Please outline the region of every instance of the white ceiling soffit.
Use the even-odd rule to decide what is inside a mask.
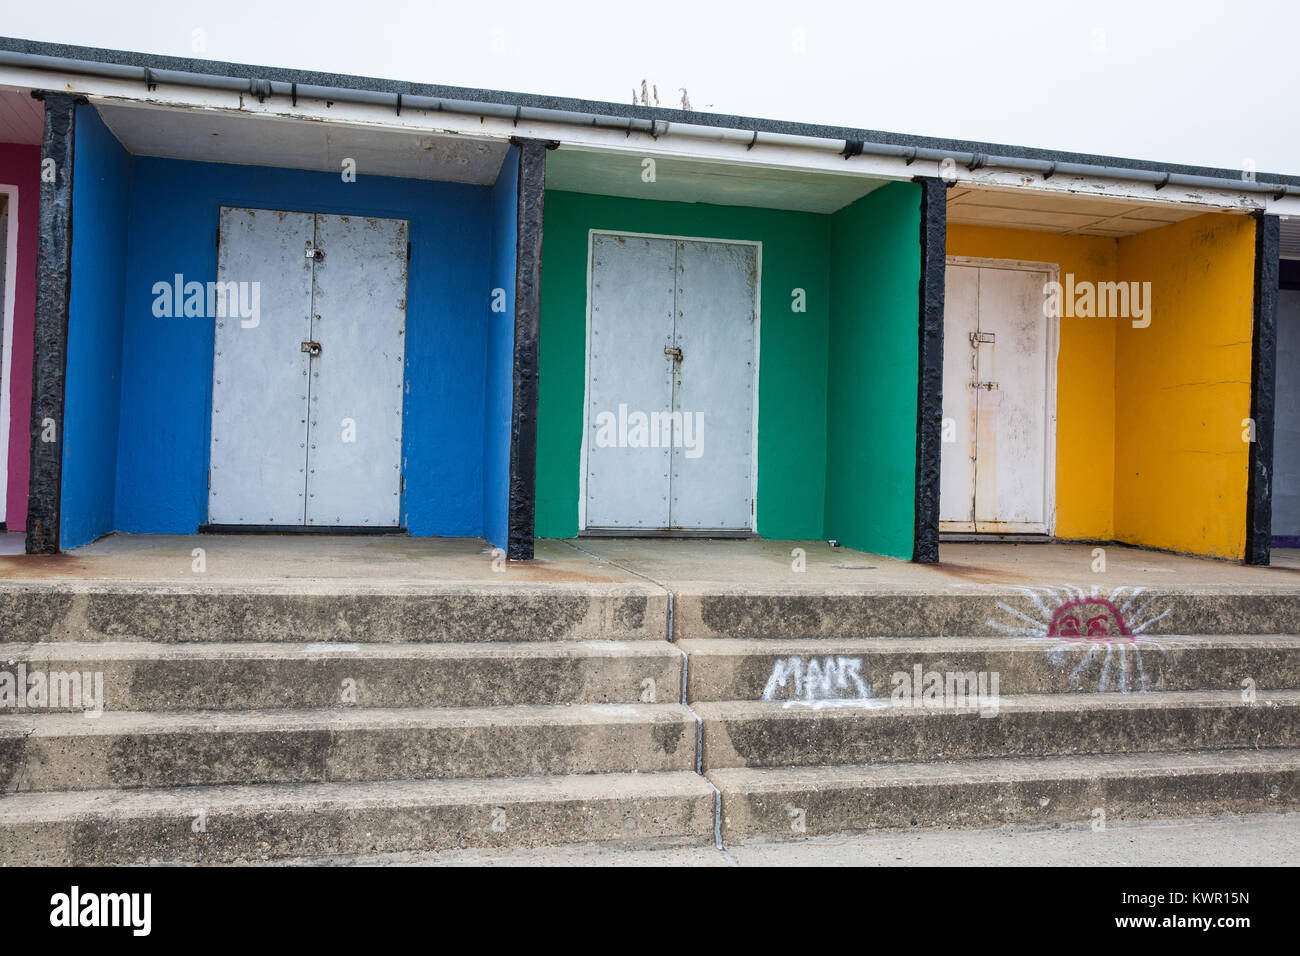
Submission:
[[[1286,259],[1293,259],[1300,260],[1300,218],[1282,219],[1280,226],[1280,257]]]
[[[0,143],[31,145],[41,145],[44,126],[44,111],[42,102],[32,99],[29,90],[10,87],[0,87]]]
[[[1106,237],[1125,237],[1213,211],[1206,207],[1178,206],[1010,189],[981,188],[975,189],[957,187],[948,191],[947,216],[950,223],[1041,231],[1060,234]]]
[[[629,198],[765,208],[820,213],[833,213],[889,181],[852,174],[822,173],[744,164],[716,163],[655,156],[654,182],[644,181],[643,155],[638,153],[604,152],[560,147],[547,155],[546,189]]]
[[[354,159],[358,176],[373,175],[487,185],[494,183],[508,147],[507,141],[438,135],[263,116],[241,115],[213,110],[189,110],[96,103],[101,117],[125,148],[132,154],[177,159],[312,170],[342,173],[344,159]]]

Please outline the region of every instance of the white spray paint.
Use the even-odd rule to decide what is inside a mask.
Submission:
[[[816,709],[838,706],[869,706],[877,704],[871,698],[871,690],[861,677],[862,658],[839,656],[809,659],[806,664],[800,655],[779,659],[775,662],[762,696],[763,701],[784,700],[785,706],[808,706]]]

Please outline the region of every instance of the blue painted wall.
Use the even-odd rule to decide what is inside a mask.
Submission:
[[[60,541],[63,548],[76,547],[114,530],[114,501],[117,464],[125,254],[132,161],[92,107],[77,109],[73,166],[73,231],[63,445],[63,477],[61,493]]]
[[[504,311],[490,311],[487,347],[484,434],[483,533],[491,543],[503,549],[507,548],[510,456],[510,435],[513,401],[513,334],[514,328],[519,150],[511,145],[492,191],[491,228],[491,303],[499,302],[495,289],[504,290]]]
[[[487,352],[492,188],[369,176],[360,169],[355,183],[344,183],[340,174],[136,157],[132,182],[121,351],[122,377],[115,520],[118,531],[190,534],[206,521],[213,331],[211,319],[157,318],[152,314],[153,284],[183,273],[186,281],[215,281],[219,207],[225,205],[409,219],[413,250],[408,286],[406,335],[407,387],[403,443],[404,476],[403,522],[412,535],[478,535],[483,533],[485,356]],[[79,219],[73,233],[87,227]]]

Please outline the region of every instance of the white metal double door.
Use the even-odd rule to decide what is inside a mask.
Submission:
[[[1052,520],[1055,331],[1044,307],[1046,284],[1055,277],[1046,267],[1037,270],[1032,264],[958,265],[950,262],[946,268],[943,395],[945,428],[951,430],[941,448],[940,530],[1005,533],[1051,533]]]
[[[221,302],[241,302],[243,309],[219,308],[216,318],[209,488],[209,523],[233,525],[387,527],[399,526],[408,224],[401,220],[223,207],[220,216],[217,296]]]
[[[587,432],[585,437],[582,529],[589,531],[680,532],[741,532],[754,529],[753,487],[759,250],[757,244],[593,233],[591,243]]]

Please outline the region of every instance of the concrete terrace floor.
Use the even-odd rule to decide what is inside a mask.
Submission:
[[[1274,549],[1271,567],[1261,568],[1115,545],[1105,547],[1106,571],[1092,571],[1094,544],[942,543],[938,565],[920,565],[814,541],[670,539],[616,539],[538,540],[534,562],[494,560],[493,549],[479,538],[415,538],[404,536],[262,535],[113,535],[60,555],[32,556],[13,552],[22,537],[12,533],[0,541],[0,585],[124,583],[190,588],[243,586],[255,590],[349,591],[500,586],[565,586],[582,590],[652,583],[678,594],[717,592],[864,594],[938,594],[1000,592],[1019,587],[1068,584],[1109,588],[1138,585],[1185,592],[1277,593],[1300,590],[1300,550]],[[795,572],[793,550],[806,551],[806,571]],[[195,549],[202,549],[203,571],[196,571]]]

